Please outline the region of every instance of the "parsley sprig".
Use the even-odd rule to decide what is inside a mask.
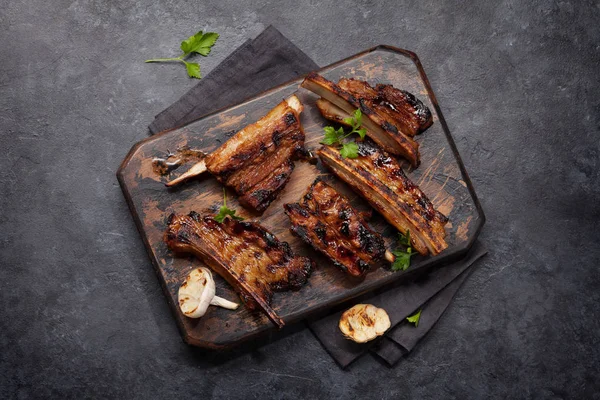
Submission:
[[[200,79],[201,78],[200,67],[198,63],[189,62],[185,60],[189,55],[196,53],[206,57],[210,52],[212,47],[220,36],[217,33],[209,32],[204,33],[201,31],[182,41],[180,47],[183,52],[180,56],[171,58],[158,58],[146,60],[145,63],[160,62],[180,62],[185,65],[189,77]]]
[[[230,217],[235,220],[243,220],[243,218],[239,216],[236,215],[236,210],[229,209],[227,206],[226,201],[226,193],[225,189],[223,189],[224,199],[223,204],[220,208],[219,212],[214,218],[218,223],[222,223],[225,219],[225,218]]]
[[[411,246],[410,237],[410,232],[408,229],[406,235],[399,233],[399,238],[398,242],[405,250],[398,249],[392,252],[396,258],[394,262],[390,268],[394,271],[404,271],[409,268],[412,256],[413,256],[419,253],[413,251]]]
[[[418,325],[420,318],[422,310],[423,309],[419,309],[416,313],[406,318],[409,323],[413,323],[415,327],[418,327]]]
[[[366,132],[366,128],[361,128],[362,118],[362,113],[360,109],[357,109],[354,113],[352,117],[345,118],[343,121],[352,127],[352,131],[346,134],[343,127],[336,129],[331,126],[324,127],[325,135],[324,140],[320,143],[327,145],[341,145],[340,153],[343,158],[358,158],[358,146],[354,140],[350,140],[346,141],[345,139],[356,133],[360,136],[361,140],[365,138]]]

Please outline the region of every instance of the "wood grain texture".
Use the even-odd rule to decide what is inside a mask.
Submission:
[[[282,193],[260,217],[239,206],[233,193],[228,191],[228,205],[244,217],[256,219],[280,239],[288,242],[296,253],[314,258],[317,266],[305,287],[298,291],[274,294],[272,307],[289,324],[373,290],[426,270],[430,267],[459,257],[470,248],[484,223],[485,218],[420,62],[414,53],[387,46],[379,46],[324,68],[318,72],[329,79],[337,81],[341,77],[354,77],[366,80],[372,84],[388,83],[411,92],[421,99],[432,111],[434,124],[415,139],[420,143],[421,165],[414,170],[404,163],[408,177],[418,184],[437,209],[449,217],[450,221],[446,227],[449,247],[436,257],[416,256],[407,272],[391,272],[384,261],[361,281],[351,278],[291,234],[289,221],[283,211],[283,203],[297,202],[318,175],[347,196],[358,209],[366,210],[369,206],[340,181],[327,172],[321,164],[314,165],[298,161],[290,181]],[[172,213],[187,213],[192,211],[216,213],[223,200],[222,186],[208,174],[169,190],[163,184],[181,173],[190,166],[183,166],[165,176],[158,175],[152,168],[152,160],[184,146],[210,152],[247,124],[255,122],[287,96],[295,92],[306,107],[300,118],[306,134],[306,146],[310,151],[318,148],[326,122],[313,104],[318,97],[299,87],[301,78],[270,90],[241,104],[212,114],[183,127],[154,136],[135,144],[116,174],[177,322],[186,342],[197,346],[216,349],[230,347],[275,329],[265,315],[240,307],[236,312],[211,306],[203,318],[194,320],[183,317],[177,307],[177,290],[191,269],[204,264],[195,258],[174,256],[167,248],[163,240],[167,217]],[[375,213],[370,225],[384,236],[388,248],[395,247],[398,232]],[[237,301],[237,296],[221,277],[215,276],[218,296]]]

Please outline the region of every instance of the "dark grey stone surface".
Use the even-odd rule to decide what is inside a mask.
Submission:
[[[598,223],[600,219],[600,7],[596,1],[532,2],[502,1],[473,4],[458,1],[378,2],[258,1],[243,5],[237,1],[201,2],[151,1],[4,1],[0,1],[0,184],[0,398],[67,397],[198,398],[600,398],[600,264]],[[183,344],[117,183],[114,172],[132,145],[147,136],[147,126],[154,116],[194,85],[179,65],[144,65],[146,57],[176,55],[179,41],[202,27],[223,35],[210,56],[200,61],[206,74],[247,38],[253,37],[271,23],[322,66],[377,44],[389,44],[417,51],[428,74],[489,219],[481,236],[491,253],[474,272],[435,328],[399,366],[390,370],[370,357],[361,358],[348,372],[339,369],[308,331],[299,329],[276,341],[235,357],[212,357]]]

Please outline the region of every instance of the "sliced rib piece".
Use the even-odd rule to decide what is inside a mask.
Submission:
[[[367,135],[387,151],[394,154],[404,156],[415,168],[419,163],[418,143],[408,136],[404,134],[375,111],[368,101],[359,98],[332,82],[315,73],[311,73],[302,82],[301,86],[315,93],[336,106],[350,115],[359,108],[364,116],[362,120],[362,126],[367,129]]]
[[[339,87],[350,93],[373,109],[379,116],[391,124],[404,134],[412,137],[428,128],[433,122],[431,112],[422,102],[409,92],[397,89],[390,85],[384,85],[380,84],[373,88],[366,82],[354,79],[341,78],[338,83]],[[327,100],[320,98],[316,103],[319,110],[325,118],[344,125],[350,126],[342,120],[351,116],[351,115]]]
[[[392,157],[369,140],[358,142],[358,157],[354,159],[342,158],[338,149],[328,146],[324,146],[316,152],[325,165],[337,176],[344,181],[363,197],[391,224],[404,234],[409,230],[412,246],[421,254],[425,255],[431,252],[434,256],[446,248],[444,225],[448,222],[448,218],[436,210],[423,192],[411,181],[405,175],[398,161]]]
[[[409,92],[397,89],[390,85],[384,85],[380,84],[373,88],[367,82],[355,79],[343,78],[339,80],[338,84],[342,89],[347,91],[373,109],[377,115],[393,126],[399,131],[404,134],[411,137],[424,130],[432,124],[432,116],[430,110],[419,100]]]
[[[324,182],[317,180],[310,187],[299,203],[285,204],[284,207],[292,225],[291,229],[294,234],[331,259],[334,264],[350,275],[357,277],[363,276],[372,264],[383,256],[386,250],[383,238],[377,233],[371,230],[359,212],[353,208],[348,199]]]
[[[243,206],[262,212],[267,208],[286,184],[294,166],[292,160],[305,153],[304,144],[305,136],[300,121],[299,114],[304,110],[297,96],[292,96],[279,104],[260,120],[243,128],[202,161],[191,168],[192,174],[186,174],[170,182],[170,186],[206,170],[212,174],[223,184],[233,189],[241,197]]]
[[[257,308],[265,312],[272,322],[281,328],[285,323],[270,306],[273,292],[298,289],[305,284],[313,266],[313,261],[305,257],[294,256],[287,242],[281,242],[267,230],[258,224],[250,222],[242,222],[227,218],[221,224],[209,216],[202,216],[194,211],[187,216],[172,214],[169,218],[168,227],[163,238],[170,249],[178,253],[191,253],[202,260],[229,283],[238,293],[248,308],[253,309]]]
[[[395,88],[391,85],[377,84],[376,89],[380,96],[379,100],[386,111],[390,113],[395,119],[402,119],[408,123],[412,123],[416,129],[416,134],[423,131],[433,124],[433,119],[430,109],[411,93],[407,91]]]

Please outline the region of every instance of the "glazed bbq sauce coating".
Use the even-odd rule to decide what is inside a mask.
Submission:
[[[405,158],[415,167],[419,166],[420,158],[418,149],[420,145],[411,137],[405,134],[376,111],[368,98],[364,99],[359,96],[341,88],[339,85],[326,79],[317,73],[309,73],[302,83],[301,86],[320,96],[345,112],[350,117],[356,109],[360,109],[363,115],[362,122],[362,126],[367,129],[367,135],[384,149],[393,154],[399,155]]]
[[[409,92],[397,89],[390,85],[379,84],[374,88],[370,86],[367,82],[355,79],[341,78],[338,83],[339,86],[361,100],[384,120],[395,127],[400,132],[411,137],[424,130],[432,124],[432,116],[430,110],[419,100]]]
[[[257,184],[246,194],[238,198],[238,200],[242,206],[259,211],[264,211],[268,206],[278,195],[283,189],[289,180],[294,169],[294,164],[292,160],[287,160],[286,162],[277,168],[265,179]]]
[[[227,217],[223,223],[219,223],[209,216],[202,216],[194,211],[187,215],[170,215],[164,238],[170,249],[175,252],[192,254],[201,259],[228,282],[238,293],[249,309],[261,309],[279,328],[285,324],[270,306],[273,292],[299,289],[306,283],[313,267],[313,261],[305,257],[295,256],[286,242],[282,242],[262,226],[252,222],[237,221]]]
[[[405,117],[407,121],[412,120],[419,134],[433,124],[433,118],[430,109],[420,100],[410,92],[403,90],[397,89],[390,85],[379,84],[375,87],[379,95],[376,101],[383,103],[387,108],[397,112],[400,118]]]
[[[318,251],[322,253],[332,260],[334,264],[350,275],[356,277],[364,276],[371,265],[382,257],[385,252],[385,246],[382,236],[370,229],[358,211],[352,207],[347,198],[340,194],[333,188],[317,179],[310,187],[299,203],[285,204],[284,209],[292,224],[291,231]]]
[[[410,229],[411,245],[420,253],[425,255],[431,252],[434,256],[446,248],[444,225],[448,222],[448,218],[436,210],[431,202],[421,190],[411,181],[405,175],[398,161],[369,140],[358,142],[358,157],[354,159],[342,158],[337,149],[329,146],[323,146],[317,153],[324,164],[337,176],[344,181],[369,202],[372,207],[376,210],[391,224],[404,234]]]
[[[299,114],[302,110],[302,106],[295,96],[291,96],[297,101],[294,109],[287,100],[280,103],[265,116],[255,123],[245,127],[216,150],[206,157],[206,166],[209,172],[215,176],[218,181],[231,188],[240,196],[240,201],[243,206],[259,212],[264,211],[278,195],[287,183],[294,168],[292,160],[302,156],[306,153],[304,146],[305,136],[300,121]]]

